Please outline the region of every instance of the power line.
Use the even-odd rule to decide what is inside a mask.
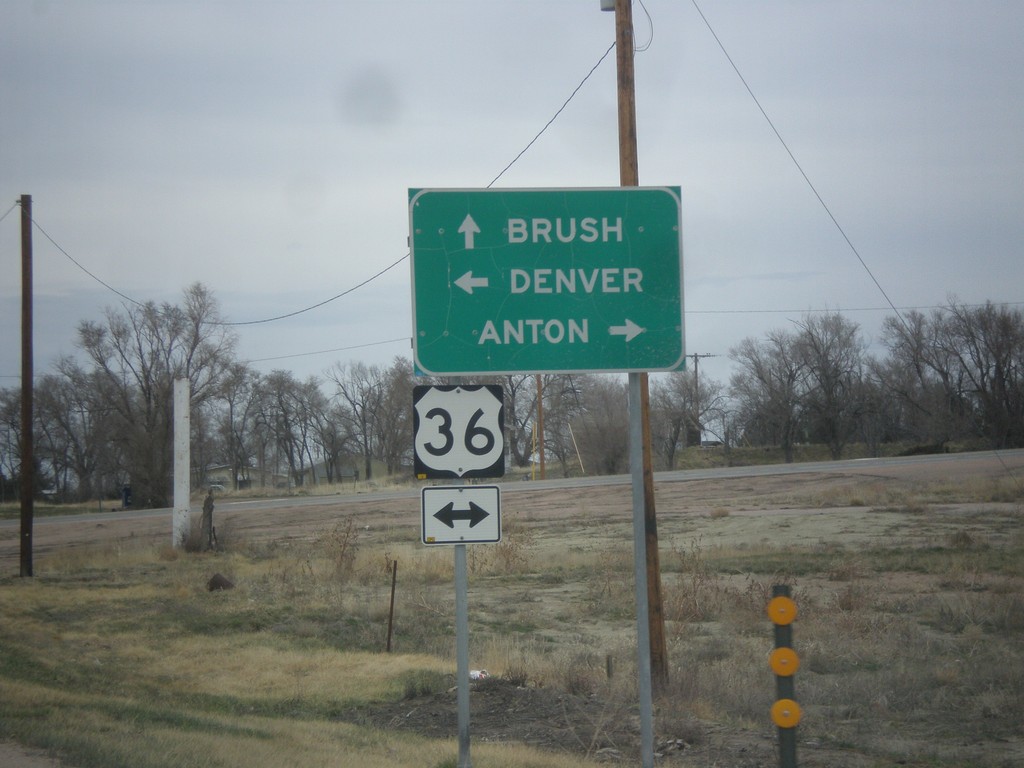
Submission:
[[[859,312],[896,311],[898,315],[901,311],[948,310],[948,305],[931,305],[895,307],[891,306],[877,307],[850,307],[833,309],[821,308],[767,309],[744,309],[730,310],[726,309],[714,310],[685,310],[685,315],[696,315],[733,314],[737,315],[756,314],[790,314],[805,313],[809,314]],[[1024,306],[1024,301],[1009,301],[1005,302],[988,302],[1000,306]],[[984,307],[987,303],[962,304],[966,308],[973,308]]]
[[[850,308],[842,311],[893,311],[905,325],[905,320],[840,224],[781,135],[708,20],[696,0],[692,0],[693,5],[767,123],[816,198],[887,303],[888,307],[872,307]],[[236,327],[269,323],[303,314],[342,298],[384,275],[410,257],[408,253],[359,283],[333,296],[301,309],[271,317],[247,321],[225,322],[220,325]],[[525,155],[563,112],[615,47],[614,41],[576,86],[567,98],[540,130],[512,160],[486,186],[491,187]],[[138,306],[143,303],[118,290],[94,274],[59,245],[34,219],[35,226],[54,247],[90,278],[127,301]],[[838,310],[816,309],[788,309],[758,310],[744,309],[740,310],[689,310],[684,314],[771,314],[818,313]],[[400,340],[394,339],[332,350],[294,354],[249,361],[258,362],[321,354],[389,343]],[[0,218],[2,222],[17,206],[16,201]],[[938,309],[942,307],[930,306],[902,308],[907,309]],[[1010,306],[1021,302],[1008,302]]]
[[[614,41],[580,82],[561,106],[533,138],[498,174],[486,187],[491,188],[533,145],[546,131],[560,115],[609,54],[615,47],[616,43]]]
[[[343,297],[355,291],[380,277],[410,257],[408,252],[402,257],[363,281],[335,295],[311,305],[294,311],[271,317],[256,320],[219,323],[220,325],[233,327],[264,324],[296,316],[314,310]],[[491,187],[533,146],[561,114],[615,47],[614,41],[574,89],[569,96],[535,136],[528,143],[501,171],[486,187]],[[142,307],[142,303],[116,289],[95,275],[74,258],[51,237],[37,222],[33,221],[36,227],[60,252],[89,277],[115,294],[135,305]],[[17,201],[0,219],[1,221],[18,205]]]
[[[890,311],[891,307],[856,307],[854,308],[830,309],[813,308],[764,310],[749,309],[725,310],[685,310],[684,315],[737,315],[760,314],[807,314]],[[248,364],[328,354],[401,342],[411,342],[410,336],[395,338],[324,350],[320,350],[254,359],[243,361]],[[1007,307],[1024,306],[1024,301],[1010,301],[963,304],[959,306],[969,309],[981,308],[990,304]],[[900,306],[899,311],[915,311],[938,310],[943,311],[950,308],[946,305]],[[0,375],[0,379],[21,379],[20,375]],[[39,378],[47,374],[37,373],[35,377]]]
[[[605,59],[615,46],[614,41],[597,61],[554,114],[518,154],[493,178],[486,188],[491,188],[540,138],[561,114]],[[408,251],[403,257],[379,272],[355,286],[343,292],[308,307],[278,316],[260,320],[223,324],[233,326],[261,324],[291,317],[313,310],[344,296],[376,279],[409,257]]]
[[[90,271],[74,258],[63,248],[39,225],[37,221],[33,218],[32,223],[49,242],[69,260],[83,272],[95,281],[122,298],[131,303],[137,306],[143,306],[143,303],[123,293],[98,277]]]
[[[891,307],[859,307],[835,309],[819,308],[785,309],[773,309],[757,310],[753,309],[721,310],[685,310],[683,315],[737,315],[760,314],[809,314],[890,311]],[[271,361],[345,351],[366,347],[376,346],[403,341],[412,341],[408,336],[333,349],[290,354],[286,355],[245,361],[251,363]],[[925,305],[923,306],[905,306],[897,309],[905,311],[946,310],[948,305]],[[1017,302],[989,302],[999,306],[1024,306],[1024,301]],[[984,307],[987,303],[975,303],[959,305],[969,309]]]
[[[383,345],[403,341],[411,343],[411,338],[406,336],[382,341],[371,342],[326,350],[313,351],[272,357],[254,359],[243,361],[247,364],[257,363],[323,354],[327,354],[364,348]]]
[[[16,201],[0,218],[0,223],[13,211],[20,205],[20,201]]]
[[[408,258],[410,253],[406,253],[405,255],[370,277],[338,294],[308,307],[273,317],[258,320],[234,322],[224,322],[219,324],[226,326],[243,326],[267,323],[295,316],[313,310],[355,291],[365,285],[381,276]]]
[[[908,324],[863,258],[821,195],[818,191],[771,119],[706,17],[696,0],[690,0],[736,74],[780,143],[839,233],[879,291],[891,310],[894,311],[905,327],[909,328]]]
[[[361,282],[335,295],[309,306],[297,310],[272,317],[248,321],[224,322],[219,325],[235,327],[264,324],[296,316],[316,309],[343,297],[355,291],[380,277],[410,257],[408,251],[400,258]],[[486,187],[491,188],[509,169],[513,167],[550,127],[562,113],[615,47],[614,40],[553,115],[540,130],[527,144],[492,180]],[[141,302],[125,294],[97,276],[72,256],[61,246],[33,219],[33,224],[54,247],[85,274],[108,290],[125,300],[137,306],[143,306]],[[374,346],[400,341],[404,338],[369,343],[334,349],[264,358],[248,361],[253,363],[330,353]],[[16,201],[0,218],[0,223],[19,205]]]

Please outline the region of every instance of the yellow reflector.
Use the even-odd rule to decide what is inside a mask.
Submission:
[[[797,610],[795,602],[790,597],[779,596],[774,598],[769,602],[767,610],[768,615],[772,622],[778,625],[788,625],[796,618]]]
[[[791,648],[785,647],[781,647],[773,650],[769,658],[770,667],[775,674],[779,676],[786,677],[794,675],[800,666],[800,662],[796,652]]]
[[[798,704],[794,700],[788,699],[780,699],[773,704],[771,708],[771,717],[773,722],[780,728],[793,728],[798,724],[801,718],[801,710]]]

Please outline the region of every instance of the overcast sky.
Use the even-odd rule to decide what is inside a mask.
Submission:
[[[0,5],[0,216],[23,194],[32,194],[35,220],[57,245],[96,277],[133,299],[177,302],[184,287],[198,280],[213,289],[230,321],[246,322],[294,312],[340,294],[398,261],[398,265],[349,295],[283,321],[239,326],[239,356],[263,372],[282,367],[304,378],[345,360],[381,363],[410,352],[411,315],[407,193],[409,187],[485,187],[535,137],[614,41],[614,14],[600,12],[600,0],[194,0],[4,0]],[[699,0],[697,4],[800,165],[892,302],[900,308],[941,306],[953,294],[962,302],[1024,302],[1024,8],[1020,0],[807,0],[803,1]],[[809,310],[842,310],[876,343],[887,303],[759,110],[691,0],[647,0],[634,6],[640,183],[682,187],[687,352],[724,356],[701,362],[702,369],[727,382],[729,348],[774,328],[789,328]],[[546,132],[496,183],[505,187],[585,187],[618,185],[615,54],[608,56]],[[124,301],[83,271],[36,229],[35,244],[36,371],[46,372],[59,354],[74,352],[75,326]],[[0,376],[0,385],[16,387],[19,369],[20,215],[15,209],[0,224]]]

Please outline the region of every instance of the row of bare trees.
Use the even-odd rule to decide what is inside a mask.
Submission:
[[[320,376],[300,380],[284,369],[262,374],[235,358],[235,336],[210,291],[198,283],[186,289],[180,305],[128,305],[107,312],[102,322],[81,322],[78,332],[79,357],[63,359],[36,383],[36,459],[40,487],[66,499],[86,500],[110,495],[130,483],[137,504],[166,506],[171,490],[173,379],[186,376],[192,392],[192,451],[195,485],[209,481],[212,467],[232,485],[296,485],[410,472],[412,442],[411,388],[417,383],[409,360],[398,356],[388,365],[336,364]],[[680,449],[701,442],[781,447],[788,461],[799,443],[824,443],[836,459],[854,441],[877,451],[884,442],[936,447],[960,440],[999,448],[1024,446],[1024,320],[1020,311],[999,305],[965,306],[953,302],[929,315],[915,312],[887,319],[883,329],[884,358],[872,356],[857,324],[837,313],[807,316],[789,328],[745,339],[729,352],[735,368],[728,385],[687,371],[651,377],[652,440],[659,468],[672,468]],[[541,447],[553,473],[607,474],[628,470],[628,418],[625,380],[615,375],[509,375],[487,380],[505,387],[507,460],[513,470],[530,465]],[[19,472],[18,389],[0,390],[0,489],[7,497]],[[536,430],[539,400],[544,408],[544,434]]]
[[[965,306],[953,301],[928,315],[916,311],[886,319],[881,337],[888,354],[881,359],[870,356],[858,326],[838,313],[807,317],[792,329],[769,332],[764,339],[746,339],[731,352],[738,369],[731,379],[731,418],[727,427],[750,443],[782,446],[788,461],[797,442],[825,443],[837,459],[850,442],[863,442],[876,451],[881,442],[904,442],[936,448],[954,441],[975,442],[995,449],[1024,446],[1024,317],[1020,311],[999,305]]]

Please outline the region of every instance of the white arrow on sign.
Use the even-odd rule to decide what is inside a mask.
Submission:
[[[646,330],[627,318],[624,324],[619,326],[609,326],[609,332],[611,335],[624,336],[627,343]]]
[[[428,486],[421,489],[421,542],[428,545],[443,544],[493,543],[501,540],[500,504],[500,490],[497,485],[482,486]]]
[[[489,286],[489,279],[486,277],[473,277],[472,271],[468,271],[456,280],[454,282],[455,285],[470,294],[473,293],[474,288],[485,288]]]
[[[465,246],[466,250],[470,250],[474,249],[474,240],[475,234],[480,233],[480,229],[470,214],[467,214],[461,225],[457,231],[465,236]]]

